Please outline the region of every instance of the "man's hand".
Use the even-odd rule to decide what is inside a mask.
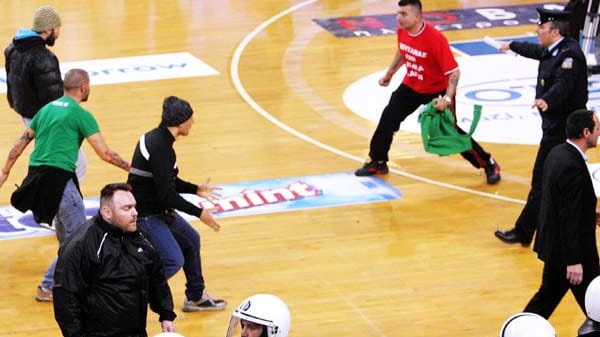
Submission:
[[[537,107],[540,111],[545,112],[548,110],[548,106],[547,102],[543,99],[535,99],[534,104],[533,102],[532,108]]]
[[[2,187],[4,183],[5,183],[8,178],[9,174],[9,171],[2,170],[2,173],[0,175],[0,187]]]
[[[510,51],[510,43],[501,43],[501,44],[498,49],[500,51],[504,53],[506,53]]]
[[[161,323],[162,332],[175,332],[174,322],[173,321],[163,320]]]
[[[448,102],[443,98],[436,98],[432,100],[432,103],[433,107],[437,110],[441,112],[445,111],[445,109],[449,107],[450,103]]]
[[[567,273],[566,277],[572,285],[577,285],[581,283],[583,278],[583,269],[582,264],[575,264],[577,265],[573,265],[567,266]]]
[[[389,72],[386,72],[386,73],[383,77],[378,80],[380,86],[387,87],[389,84],[393,76],[394,75]]]
[[[197,194],[199,196],[204,198],[208,200],[212,200],[217,199],[221,197],[221,193],[216,192],[221,190],[221,188],[219,187],[214,187],[209,184],[210,180],[210,178],[208,178],[205,182],[205,183],[198,185]]]
[[[201,221],[212,229],[216,232],[220,230],[220,226],[216,221],[212,213],[212,209],[203,209],[200,218]]]

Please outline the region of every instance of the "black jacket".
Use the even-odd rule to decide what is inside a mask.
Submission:
[[[548,105],[548,110],[540,113],[542,120],[543,137],[555,139],[565,140],[566,119],[569,114],[578,109],[585,109],[588,98],[588,83],[586,59],[577,41],[566,36],[561,42],[551,50],[534,43],[513,41],[509,44],[511,50],[525,57],[539,60],[535,99],[544,99]]]
[[[7,97],[10,107],[22,116],[28,118],[33,118],[40,108],[63,95],[63,85],[57,57],[45,45],[45,41],[36,33],[29,30],[20,30],[14,38],[12,42],[5,50],[5,68],[7,76]]]
[[[107,223],[98,214],[87,222],[61,247],[54,277],[55,285],[53,289],[55,317],[64,336],[70,337],[83,336],[147,336],[146,329],[148,303],[152,310],[160,315],[159,320],[174,320],[172,295],[166,279],[158,253],[145,237],[139,231],[124,234],[121,230]]]
[[[41,166],[29,166],[28,172],[21,184],[11,195],[11,205],[22,212],[31,210],[36,222],[41,223],[51,224],[59,208],[65,188],[71,178],[79,190],[77,177],[74,172],[69,172],[60,168],[46,165]]]
[[[141,217],[160,214],[167,209],[176,209],[196,217],[200,217],[202,209],[184,199],[179,193],[197,194],[198,186],[178,178],[178,169],[176,161],[176,156],[173,146],[175,139],[164,124],[143,135],[137,145],[131,163],[132,169],[129,174],[127,182],[132,186],[137,205],[136,207]]]
[[[552,266],[560,268],[581,263],[584,267],[584,275],[588,265],[598,265],[599,260],[596,242],[596,198],[591,178],[585,162],[578,150],[571,144],[564,143],[557,146],[549,153],[544,166],[542,197],[539,226],[535,241],[534,250],[538,255],[539,259]]]

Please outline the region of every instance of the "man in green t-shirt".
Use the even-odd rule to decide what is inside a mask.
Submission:
[[[101,159],[128,171],[130,165],[107,146],[101,133],[97,122],[91,113],[80,106],[81,102],[87,101],[90,91],[89,74],[83,69],[72,69],[65,74],[64,83],[64,96],[45,105],[35,116],[29,126],[10,151],[0,176],[0,187],[4,184],[14,164],[31,141],[35,139],[34,149],[30,157],[28,172],[20,187],[12,194],[11,204],[21,211],[31,210],[37,222],[49,227],[54,222],[59,244],[65,241],[75,229],[86,221],[85,210],[75,170],[79,149],[83,140],[87,140]],[[36,300],[48,302],[52,300],[53,277],[56,261],[56,257],[44,275],[43,280],[36,293]]]

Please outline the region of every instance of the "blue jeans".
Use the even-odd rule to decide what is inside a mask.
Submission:
[[[86,217],[83,201],[78,189],[73,180],[71,178],[65,187],[60,203],[59,208],[53,222],[56,230],[56,234],[59,242],[59,246],[63,244],[71,235],[75,230],[85,223]],[[46,272],[41,283],[42,288],[52,289],[54,285],[54,281],[53,277],[56,265],[57,258],[55,257]]]
[[[185,293],[188,300],[196,301],[201,299],[205,286],[202,271],[200,252],[200,234],[183,218],[177,214],[175,224],[170,226],[166,224],[162,218],[156,215],[140,218],[138,218],[137,224],[159,253],[167,279],[171,278],[182,266],[184,271],[186,279],[186,289]]]

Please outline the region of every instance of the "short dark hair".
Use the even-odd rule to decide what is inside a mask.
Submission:
[[[423,11],[422,10],[422,5],[420,0],[401,0],[398,2],[398,6],[404,6],[411,5],[417,7],[419,12]]]
[[[594,116],[595,112],[590,110],[584,109],[576,110],[568,116],[566,124],[566,134],[567,138],[572,139],[579,139],[583,137],[583,131],[587,128],[590,132],[594,132]]]
[[[570,25],[569,21],[555,20],[554,21],[550,21],[552,27],[557,28],[562,36],[567,37],[565,36],[570,36]]]
[[[100,193],[100,203],[103,204],[107,202],[113,197],[115,192],[118,191],[125,191],[130,192],[132,191],[132,187],[130,184],[126,183],[111,183],[103,187]]]

